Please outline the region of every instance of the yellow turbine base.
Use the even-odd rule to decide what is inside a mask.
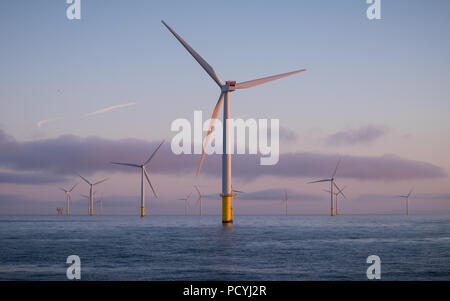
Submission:
[[[333,207],[331,210],[331,216],[335,216],[335,212]]]
[[[141,207],[141,217],[145,217],[145,213],[146,215],[145,211],[145,207]]]
[[[93,210],[91,210],[89,214],[91,216],[93,216]]]
[[[233,215],[232,196],[222,196],[222,223],[227,224],[233,223]]]

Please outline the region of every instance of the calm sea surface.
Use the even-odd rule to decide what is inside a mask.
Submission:
[[[372,216],[354,215],[333,217],[325,216],[236,216],[234,225],[227,227],[221,225],[219,216],[149,216],[145,218],[110,216],[54,216],[0,217],[0,280],[66,280],[66,258],[73,253],[81,258],[81,280],[366,280],[366,258],[370,255],[378,255],[381,259],[381,277],[385,280],[450,280],[450,216]]]

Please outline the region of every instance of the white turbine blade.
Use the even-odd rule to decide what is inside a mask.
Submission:
[[[306,71],[306,69],[300,69],[302,70],[298,70],[290,72],[262,78],[254,80],[238,83],[236,84],[235,88],[238,89],[248,88],[266,83],[275,80],[285,77],[302,72]]]
[[[400,195],[396,195],[396,197],[407,198],[408,198],[408,196]]]
[[[187,201],[190,197],[192,193],[193,192],[189,193],[189,194],[186,198]]]
[[[242,193],[246,193],[244,191],[236,190],[232,189],[233,192]]]
[[[89,196],[81,194],[82,197],[89,199]]]
[[[324,192],[331,193],[331,191],[329,190],[323,189]]]
[[[127,166],[136,167],[140,168],[142,166],[135,164],[127,163],[111,162],[110,162],[111,164],[118,165]]]
[[[407,196],[408,197],[409,197],[413,191],[415,189],[413,188],[412,187]]]
[[[87,180],[87,179],[82,176],[78,174],[77,175],[81,178],[87,183],[90,185],[92,184]]]
[[[338,189],[340,195],[341,194],[346,200],[346,197],[344,193],[343,194],[343,190],[340,189],[336,183],[333,183],[336,188]]]
[[[70,192],[72,192],[74,188],[78,185],[78,183],[74,185],[69,191]]]
[[[108,180],[110,178],[108,177],[104,179],[93,184],[94,185],[96,185],[104,182]]]
[[[324,179],[322,180],[321,180],[309,182],[306,184],[318,183],[325,182],[329,182],[332,180],[330,179]]]
[[[158,198],[154,189],[151,183],[148,175],[144,167],[144,173],[147,180],[152,190],[154,195],[155,195],[156,198]]]
[[[146,162],[143,164],[144,166],[148,164],[152,159],[156,153],[165,141],[163,140],[158,146]]]
[[[68,191],[62,188],[58,188],[61,190],[67,193]]]
[[[340,158],[337,164],[333,173],[332,178],[334,178],[336,174],[341,161],[341,160]]]
[[[200,190],[199,190],[197,185],[194,186],[199,196],[200,198],[201,196]]]
[[[205,155],[205,150],[209,143],[210,138],[210,134],[211,134],[214,128],[214,125],[216,121],[221,108],[222,104],[224,100],[224,93],[221,93],[221,94],[213,112],[209,129],[205,139],[205,142],[202,149],[202,153],[198,167],[197,171],[196,176],[198,176],[202,166]]]
[[[221,88],[223,85],[223,83],[218,76],[215,71],[198,53],[185,41],[168,25],[162,20],[161,22],[166,26],[168,30],[172,33],[185,48],[194,58],[210,76]]]

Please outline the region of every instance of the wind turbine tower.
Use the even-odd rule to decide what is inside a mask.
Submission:
[[[189,199],[192,193],[193,192],[189,193],[187,197],[183,198],[176,199],[179,200],[183,200],[185,203],[185,216],[189,215],[188,214],[189,200]]]
[[[203,196],[200,191],[197,185],[194,186],[198,194],[199,208],[200,212],[199,210],[199,215],[202,216],[202,198]]]
[[[100,199],[95,202],[98,203],[100,208],[100,216],[102,216],[103,200],[103,194],[102,194]]]
[[[335,214],[338,215],[338,198],[340,194],[345,198],[346,198],[346,197],[343,192],[344,191],[346,187],[343,187],[342,189],[337,192],[334,192],[335,202]],[[324,192],[331,193],[331,191],[329,190],[323,190],[326,191]]]
[[[286,189],[284,190],[284,194],[285,210],[285,215],[288,216],[288,197]]]

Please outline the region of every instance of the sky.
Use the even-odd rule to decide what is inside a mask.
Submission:
[[[280,160],[276,166],[259,166],[259,156],[233,156],[233,187],[246,192],[234,200],[235,214],[283,214],[282,191],[288,189],[291,214],[329,214],[328,184],[305,184],[312,180],[330,177],[338,160],[343,159],[335,181],[347,191],[339,212],[350,214],[403,214],[405,202],[394,195],[405,194],[413,187],[411,212],[417,214],[450,213],[450,118],[450,24],[449,1],[381,0],[381,21],[366,18],[366,0],[272,1],[123,1],[81,0],[81,20],[69,20],[66,16],[66,0],[22,1],[0,2],[0,173],[0,214],[56,214],[56,207],[64,207],[64,193],[58,189],[79,183],[72,195],[73,214],[86,214],[87,202],[79,195],[88,193],[88,187],[74,172],[94,180],[110,177],[108,181],[98,186],[98,193],[104,200],[104,214],[139,214],[139,170],[111,166],[110,161],[143,162],[163,139],[167,140],[148,168],[158,195],[156,200],[147,188],[147,203],[151,214],[184,214],[184,202],[175,200],[194,192],[191,198],[192,212],[198,211],[193,185],[198,185],[206,196],[204,213],[220,214],[220,162],[218,156],[207,156],[200,177],[195,177],[199,155],[173,155],[169,143],[175,135],[170,126],[178,117],[193,121],[194,111],[201,110],[205,118],[211,115],[219,94],[217,86],[162,24],[163,19],[175,30],[212,66],[223,80],[243,81],[304,68],[306,72],[263,85],[233,93],[231,97],[231,113],[234,117],[280,119]]]

